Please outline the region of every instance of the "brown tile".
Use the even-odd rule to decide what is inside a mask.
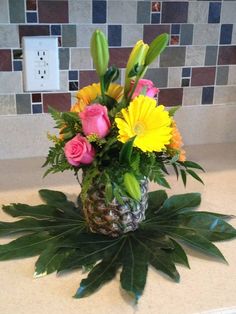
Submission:
[[[37,94],[32,94],[32,102],[34,103],[41,102],[41,94],[39,93],[35,93]]]
[[[162,23],[185,23],[187,22],[188,14],[188,2],[163,2],[162,5]]]
[[[44,112],[48,112],[48,106],[50,106],[60,111],[69,111],[71,106],[71,94],[69,93],[50,93],[46,94],[43,94],[43,104]]]
[[[144,25],[144,42],[150,44],[153,39],[159,35],[163,33],[170,33],[170,25]]]
[[[80,70],[79,75],[80,88],[82,88],[93,83],[95,83],[99,82],[98,75],[97,77],[96,71],[81,71]]]
[[[161,3],[156,1],[154,2],[152,2],[152,12],[160,12],[161,8]]]
[[[219,65],[223,65],[236,64],[236,46],[220,46],[219,49],[218,63]]]
[[[110,63],[111,65],[115,65],[120,68],[125,68],[130,54],[132,49],[130,48],[111,48],[110,51]]]
[[[26,9],[28,10],[35,11],[37,8],[36,0],[26,0]]]
[[[215,81],[215,76],[216,68],[214,67],[198,67],[200,68],[195,67],[197,68],[192,68],[192,74],[191,85],[194,86],[201,86],[214,85]]]
[[[55,0],[55,1],[48,0],[50,1],[43,0],[39,0],[38,3],[38,7],[39,23],[67,23],[69,22],[68,15],[68,2],[67,0],[59,1]]]
[[[170,44],[173,45],[179,45],[180,41],[179,35],[172,35],[171,37]]]
[[[48,35],[50,34],[49,30],[49,26],[47,25],[31,25],[29,26],[19,25],[19,29],[20,43],[23,36],[41,36]]]
[[[183,93],[183,88],[172,88],[168,89],[161,89],[159,94],[158,97],[158,103],[167,106],[173,106],[182,105]]]
[[[9,49],[1,49],[0,52],[0,71],[12,71],[12,65],[11,54],[11,50]]]

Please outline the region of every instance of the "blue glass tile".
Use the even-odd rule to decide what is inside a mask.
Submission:
[[[42,104],[33,104],[32,107],[33,114],[42,113]]]
[[[51,25],[51,35],[61,35],[61,25]]]
[[[213,104],[214,88],[215,87],[203,87],[202,96],[202,104]]]
[[[37,13],[35,12],[27,12],[26,16],[27,18],[27,23],[37,23]]]
[[[22,61],[14,61],[13,64],[14,71],[22,71]]]
[[[78,71],[69,71],[69,80],[78,80]]]
[[[171,29],[171,34],[180,34],[180,25],[178,24],[172,24]]]
[[[106,23],[106,8],[107,4],[106,1],[93,1],[92,12],[92,22],[95,23]]]
[[[182,71],[182,77],[190,77],[191,75],[191,68],[183,68]]]
[[[121,33],[122,29],[121,25],[109,25],[108,28],[108,38],[109,46],[121,46]]]
[[[152,13],[151,18],[151,23],[154,24],[160,24],[160,13]]]
[[[78,89],[78,81],[72,81],[74,82],[69,82],[69,90],[72,91],[77,91]]]
[[[221,3],[217,2],[210,2],[209,4],[209,8],[208,23],[218,23],[220,22],[221,8]]]
[[[221,44],[231,44],[232,38],[232,36],[233,24],[222,24],[221,26],[220,43]]]

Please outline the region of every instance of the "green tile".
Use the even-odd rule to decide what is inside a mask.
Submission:
[[[186,47],[167,47],[165,51],[161,54],[160,59],[160,67],[171,67],[184,66],[185,64]]]
[[[23,0],[9,0],[9,4],[10,20],[11,23],[25,23],[25,1]]]
[[[168,68],[159,68],[157,69],[148,69],[145,75],[145,78],[151,80],[157,88],[167,87],[168,77]]]
[[[30,114],[31,112],[31,99],[30,94],[16,94],[16,104],[17,114]]]
[[[0,23],[8,23],[9,21],[8,4],[8,0],[1,0],[0,16]]]
[[[151,6],[150,1],[138,1],[137,14],[137,23],[142,24],[146,23],[150,23],[150,12]]]
[[[228,84],[229,68],[228,66],[219,66],[221,67],[217,67],[217,74],[216,81],[216,85],[226,85]]]
[[[60,70],[65,70],[69,69],[69,48],[60,48],[59,51],[59,64]]]
[[[76,34],[76,25],[63,25],[62,28],[62,46],[65,47],[76,47],[77,43]]]

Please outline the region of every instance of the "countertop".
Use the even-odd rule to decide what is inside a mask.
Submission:
[[[1,291],[0,296],[0,313],[16,314],[73,314],[77,313],[90,314],[129,314],[133,313],[146,314],[197,314],[220,308],[231,308],[231,313],[236,313],[236,241],[225,241],[216,244],[225,256],[229,265],[215,261],[201,254],[188,249],[191,271],[184,267],[178,266],[181,277],[180,284],[173,283],[161,274],[150,268],[144,293],[138,304],[133,306],[130,301],[120,289],[118,276],[96,293],[88,298],[77,300],[72,298],[79,285],[80,280],[85,276],[78,270],[59,277],[54,274],[38,279],[33,279],[34,265],[37,257],[28,259],[0,262]],[[172,187],[168,194],[175,194],[189,192],[202,192],[202,199],[201,210],[232,214],[236,215],[236,143],[224,144],[200,145],[187,147],[188,159],[201,163],[207,172],[201,175],[206,185],[202,185],[190,178],[186,189],[182,185],[181,181],[177,182],[175,176],[168,177]],[[4,160],[0,161],[0,204],[8,204],[12,202],[18,202],[36,204],[41,202],[36,192],[41,188],[49,188],[63,191],[73,200],[79,192],[79,186],[72,173],[54,174],[42,180],[43,169],[41,168],[44,158],[30,158],[32,159]],[[0,211],[0,220],[10,221],[9,217]],[[158,189],[158,185],[151,185],[150,189]],[[236,227],[236,218],[230,222]],[[0,239],[1,243],[6,243],[7,239]],[[219,310],[213,313],[223,313]]]

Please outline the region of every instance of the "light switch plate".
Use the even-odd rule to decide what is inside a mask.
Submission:
[[[59,74],[59,65],[58,42],[58,37],[52,37],[34,36],[32,37],[28,36],[23,38],[23,67],[24,89],[26,91],[52,91],[60,89]]]

